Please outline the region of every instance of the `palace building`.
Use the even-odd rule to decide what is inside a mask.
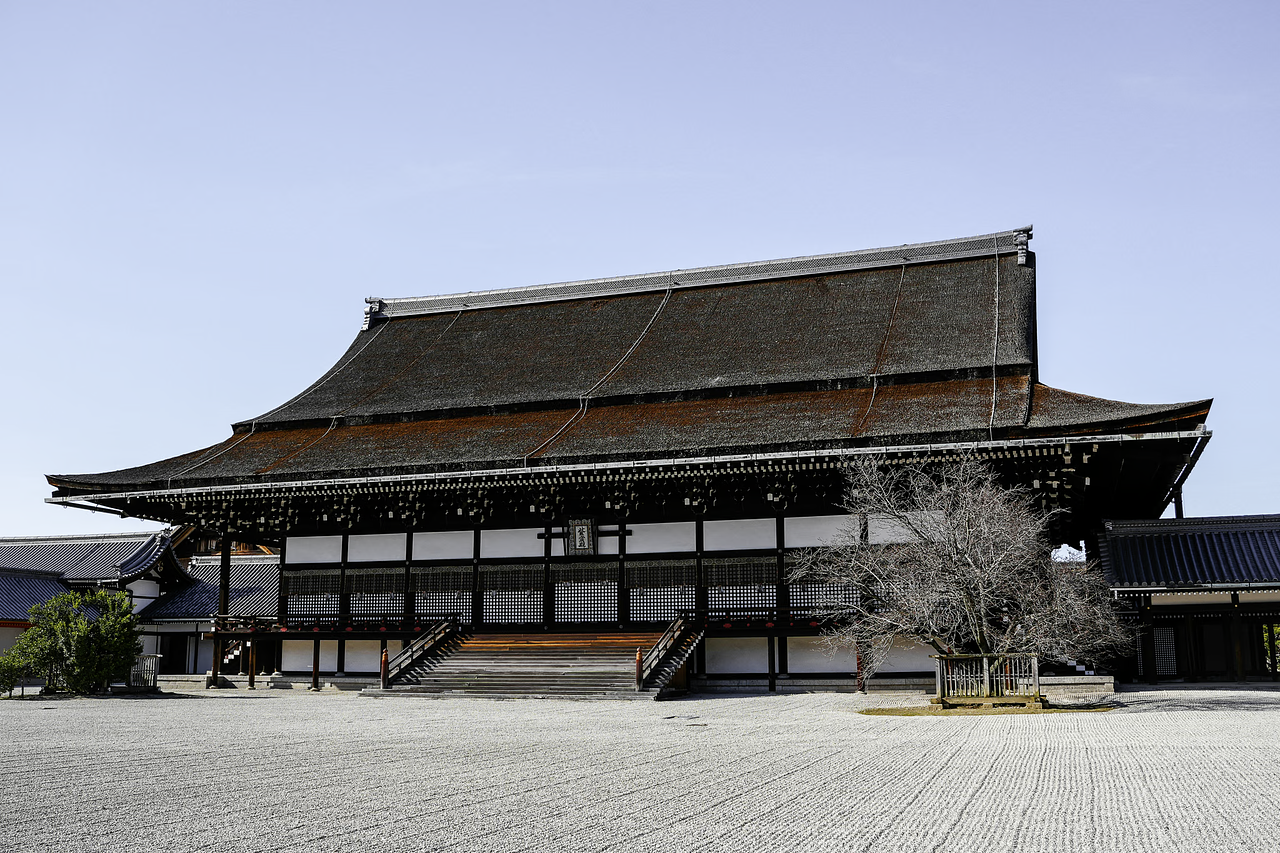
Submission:
[[[391,679],[426,691],[467,654],[515,657],[535,646],[570,657],[590,647],[615,656],[645,647],[641,679],[655,687],[677,673],[704,687],[723,681],[778,684],[833,683],[852,678],[857,660],[824,655],[814,608],[826,590],[788,582],[789,565],[846,521],[841,504],[847,466],[870,456],[885,465],[977,455],[1057,514],[1053,537],[1095,549],[1107,518],[1156,519],[1174,501],[1207,442],[1208,401],[1160,405],[1117,403],[1041,384],[1036,331],[1036,261],[1029,227],[975,237],[862,251],[444,296],[368,299],[362,327],[344,355],[310,387],[270,411],[236,424],[225,442],[173,458],[105,474],[50,475],[54,503],[102,508],[281,549],[278,601],[253,616],[229,613],[230,555],[221,562],[218,643],[264,643],[287,670],[372,671],[383,648],[401,649]],[[904,649],[885,674],[932,671],[927,657]]]

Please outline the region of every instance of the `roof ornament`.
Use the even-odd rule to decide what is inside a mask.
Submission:
[[[364,312],[364,320],[360,331],[366,331],[370,328],[373,316],[382,314],[385,308],[382,298],[372,297],[365,298],[366,306]]]
[[[1029,242],[1032,236],[1031,231],[1032,226],[1028,226],[1026,229],[1018,231],[1014,237],[1014,244],[1017,250],[1017,264],[1020,266],[1025,266],[1027,262]]]

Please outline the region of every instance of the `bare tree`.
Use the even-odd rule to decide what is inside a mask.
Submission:
[[[1003,487],[987,467],[971,459],[952,465],[891,467],[871,460],[851,470],[845,504],[852,518],[831,543],[810,553],[793,574],[791,581],[829,585],[821,610],[833,619],[830,641],[858,649],[862,675],[873,673],[881,666],[895,640],[912,639],[933,647],[939,654],[1033,652],[1048,660],[1100,659],[1133,642],[1113,610],[1106,581],[1094,563],[1055,563],[1047,533],[1048,516],[1032,507],[1025,490]]]

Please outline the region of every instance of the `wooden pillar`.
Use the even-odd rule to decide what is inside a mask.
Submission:
[[[349,553],[349,534],[342,534],[341,553],[339,567],[339,597],[338,630],[350,629],[350,594],[347,588],[347,568]],[[342,670],[342,645],[340,641],[339,648],[339,655],[338,670]]]
[[[277,638],[274,644],[274,655],[273,674],[278,675],[282,675],[283,651],[283,638]]]
[[[213,644],[211,666],[209,679],[206,687],[217,687],[219,683],[223,643],[221,635],[217,633],[215,628],[215,632],[213,638]]]
[[[788,648],[788,637],[784,635],[779,635],[776,639],[777,644],[778,666],[778,675],[789,675]]]
[[[228,615],[229,604],[230,573],[232,548],[231,533],[229,529],[223,532],[220,551],[219,585],[218,592],[218,615],[223,616]]]
[[[625,519],[620,519],[618,525],[618,599],[617,606],[619,624],[625,624],[631,622],[630,609],[629,579],[626,564],[626,528]]]
[[[777,576],[776,607],[779,624],[789,624],[790,618],[789,586],[786,576],[785,551],[785,517],[780,513],[776,519],[776,529],[775,536],[776,542]]]
[[[405,561],[403,577],[402,629],[411,629],[415,623],[415,606],[416,592],[413,586],[412,559],[413,533],[411,529],[406,533],[406,542]]]
[[[709,597],[703,565],[704,533],[704,520],[700,517],[695,520],[695,608],[700,616],[705,616],[709,609]]]
[[[340,638],[337,642],[337,646],[335,670],[334,676],[345,676],[345,638]]]
[[[319,670],[321,642],[318,638],[313,641],[313,650],[311,674],[311,683],[310,690],[315,691],[319,691]]]
[[[252,640],[245,640],[242,649],[241,657],[243,662],[247,657],[248,683],[247,687],[251,690],[256,689],[255,681],[256,665],[255,655],[256,651],[256,643]]]
[[[555,621],[555,596],[551,565],[552,551],[552,525],[549,523],[544,525],[543,548],[543,589],[542,600],[543,608],[542,619],[544,629],[548,629]]]
[[[775,637],[771,634],[766,637],[768,664],[768,688],[769,692],[776,692],[777,688],[777,671],[775,649]]]
[[[288,592],[284,569],[287,557],[287,534],[282,536],[278,570],[277,624],[282,628],[288,627]]]
[[[1244,629],[1239,610],[1239,596],[1238,592],[1232,592],[1232,611],[1230,621],[1230,627],[1232,643],[1235,675],[1238,682],[1246,682],[1246,671],[1244,641]]]
[[[484,622],[483,603],[483,583],[480,568],[481,540],[481,530],[478,525],[473,532],[473,572],[472,611],[471,618],[472,624],[480,624]]]

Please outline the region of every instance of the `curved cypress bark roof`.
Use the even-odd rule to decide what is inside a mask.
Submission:
[[[1049,388],[1037,382],[1034,255],[1027,251],[1030,228],[938,243],[502,291],[400,300],[371,299],[366,325],[340,360],[307,390],[268,413],[235,425],[233,436],[213,447],[139,467],[92,475],[51,475],[48,480],[65,494],[527,465],[1006,438],[1193,429],[1208,413],[1210,401],[1154,406],[1114,402]]]

